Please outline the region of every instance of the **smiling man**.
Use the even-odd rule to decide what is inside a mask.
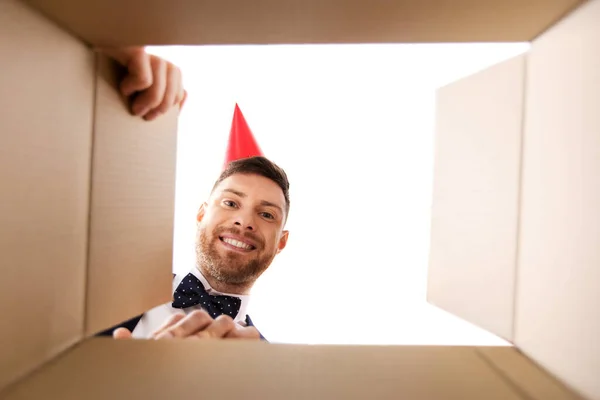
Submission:
[[[173,282],[174,293],[172,302],[159,306],[142,315],[106,331],[101,335],[112,335],[116,338],[153,338],[157,339],[194,337],[205,338],[238,338],[257,339],[262,337],[256,329],[247,313],[250,291],[256,281],[271,264],[276,255],[285,248],[289,233],[284,229],[289,211],[289,182],[284,171],[265,157],[253,157],[230,162],[215,184],[208,201],[202,204],[197,215],[196,263],[187,274],[175,276]]]

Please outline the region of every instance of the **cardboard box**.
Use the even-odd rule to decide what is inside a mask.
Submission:
[[[0,250],[3,274],[0,283],[0,399],[184,398],[189,397],[228,398],[535,399],[600,399],[600,349],[595,342],[600,336],[600,185],[600,23],[600,0],[408,1],[261,0],[257,1],[148,1],[0,0],[0,100],[2,145],[0,149]],[[118,71],[111,62],[93,53],[90,45],[161,44],[435,42],[456,41],[532,41],[530,52],[439,89],[430,273],[428,301],[514,342],[515,347],[391,346],[310,346],[236,342],[122,341],[92,337],[96,332],[167,301],[170,297],[176,137],[176,114],[148,123],[129,115],[126,105],[115,89]]]

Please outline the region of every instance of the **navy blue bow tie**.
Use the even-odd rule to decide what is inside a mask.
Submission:
[[[224,314],[234,318],[237,316],[241,303],[241,299],[232,296],[222,295],[211,295],[207,293],[201,281],[192,273],[188,273],[175,290],[172,305],[175,308],[186,308],[199,305],[205,310],[214,318]]]

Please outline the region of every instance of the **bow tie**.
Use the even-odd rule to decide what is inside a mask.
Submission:
[[[205,310],[214,318],[224,314],[234,318],[237,316],[241,303],[241,299],[232,296],[222,295],[211,295],[207,293],[201,281],[192,273],[188,273],[175,290],[173,298],[172,307],[177,308],[186,308],[199,305]]]

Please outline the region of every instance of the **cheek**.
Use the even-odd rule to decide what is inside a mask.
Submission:
[[[276,232],[269,232],[265,237],[265,238],[269,251],[276,251],[278,247],[280,238],[280,235]]]
[[[208,237],[212,237],[213,234],[215,230],[216,225],[209,219],[207,219],[202,221],[202,222],[198,224],[198,232],[199,234],[203,234]]]
[[[200,225],[205,229],[209,231],[212,231],[216,227],[223,223],[223,218],[219,218],[219,217],[218,213],[214,212],[210,212],[212,213],[207,213],[206,217],[200,222]]]

